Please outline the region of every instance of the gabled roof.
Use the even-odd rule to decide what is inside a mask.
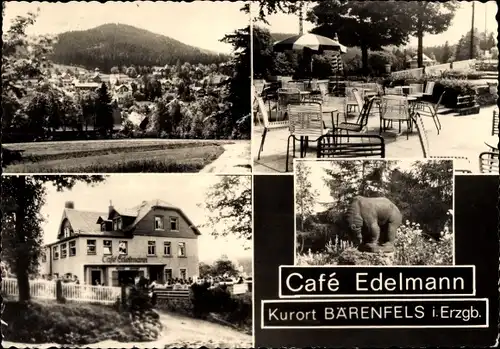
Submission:
[[[87,234],[92,233],[101,233],[99,224],[97,224],[99,217],[103,216],[107,216],[107,213],[97,212],[82,211],[73,209],[65,208],[63,214],[62,222],[67,218],[71,226],[75,235],[79,233],[83,233]]]

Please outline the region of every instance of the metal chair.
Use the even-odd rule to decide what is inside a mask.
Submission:
[[[470,168],[470,161],[467,157],[459,156],[439,156],[431,155],[429,143],[426,131],[424,126],[423,119],[418,112],[414,116],[414,120],[416,125],[423,154],[423,158],[442,159],[447,159],[454,160],[454,165],[458,164],[459,165],[454,167],[454,171],[457,172],[468,173],[472,173],[472,171],[466,168]]]
[[[368,120],[373,104],[377,97],[372,97],[365,101],[362,107],[359,115],[355,123],[351,123],[346,121],[339,123],[337,119],[337,125],[335,128],[334,133],[342,134],[342,131],[346,131],[346,134],[349,134],[349,132],[363,132],[367,126]]]
[[[500,129],[499,120],[499,111],[497,110],[493,110],[492,127],[492,131],[491,135],[493,136],[495,135],[499,135],[499,127]]]
[[[285,128],[289,126],[288,120],[276,121],[270,121],[269,114],[262,97],[256,95],[256,99],[258,103],[258,109],[261,113],[264,125],[264,131],[263,131],[261,143],[259,148],[258,155],[257,159],[260,160],[260,154],[263,149],[267,132],[272,129]]]
[[[347,115],[352,111],[356,111],[356,109],[360,110],[359,102],[358,101],[355,96],[355,92],[359,92],[358,88],[354,87],[346,87],[345,90],[345,115]]]
[[[277,119],[286,120],[287,118],[287,106],[290,104],[301,104],[301,94],[299,89],[295,88],[283,88],[278,90],[277,111]]]
[[[446,92],[447,91],[443,91],[443,92],[440,96],[436,104],[433,104],[429,102],[419,102],[417,103],[418,107],[415,109],[418,109],[420,114],[424,116],[431,116],[436,127],[438,133],[438,135],[442,127],[438,116],[438,111],[441,105],[441,102]]]
[[[317,142],[317,158],[347,158],[372,157],[385,158],[385,143],[383,137],[376,135],[348,135],[328,134],[320,137]]]
[[[289,104],[288,107],[289,126],[290,134],[287,141],[286,168],[286,172],[288,172],[289,156],[290,140],[293,139],[294,157],[295,155],[295,140],[300,140],[300,157],[304,157],[308,148],[309,137],[314,137],[318,138],[330,131],[325,126],[322,116],[323,116],[322,107],[321,103],[309,102],[308,103],[296,104]]]
[[[433,81],[427,81],[425,87],[425,89],[423,93],[423,97],[428,98],[432,98],[433,94],[434,86],[435,86],[435,82]]]
[[[499,174],[499,153],[495,152],[484,152],[479,155],[479,167],[480,173]]]
[[[409,134],[412,130],[412,119],[410,113],[410,109],[408,101],[405,97],[393,98],[390,96],[382,96],[381,100],[380,113],[380,134],[386,130],[386,121],[392,122],[397,121],[399,125],[399,133],[401,133],[401,123],[406,121],[407,125],[407,139],[409,138]]]

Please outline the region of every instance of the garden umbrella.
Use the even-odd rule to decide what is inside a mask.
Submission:
[[[338,40],[334,40],[320,35],[308,33],[307,34],[297,35],[288,38],[277,42],[273,45],[273,50],[277,52],[281,52],[289,50],[304,51],[311,51],[319,53],[325,51],[337,51],[341,53],[347,53],[347,48],[339,43]],[[311,58],[311,73],[312,71],[312,65],[313,63]]]

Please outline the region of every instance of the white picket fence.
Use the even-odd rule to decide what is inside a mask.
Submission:
[[[81,302],[105,304],[113,304],[121,295],[121,287],[99,286],[81,285],[69,283],[62,283],[62,295],[65,299],[70,301]],[[56,299],[56,281],[38,280],[30,280],[30,295],[32,298],[49,299]],[[17,279],[8,278],[4,278],[1,283],[2,287],[2,293],[5,295],[14,296],[18,296],[19,292],[17,283]]]

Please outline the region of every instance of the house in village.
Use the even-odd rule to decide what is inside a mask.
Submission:
[[[100,87],[102,85],[96,82],[81,82],[77,81],[74,85],[75,89],[77,92],[90,91],[94,91]]]
[[[123,101],[126,96],[131,94],[132,92],[132,90],[130,86],[124,84],[122,85],[114,86],[113,93],[113,99],[117,101],[118,103],[122,103]]]
[[[99,284],[113,286],[131,283],[137,275],[161,282],[174,278],[186,279],[198,276],[199,267],[198,248],[198,239],[200,232],[180,208],[161,200],[150,200],[131,208],[117,208],[110,203],[108,212],[92,212],[77,210],[73,202],[66,202],[60,224],[56,242],[44,246],[40,266],[40,274],[47,276],[75,276],[86,284]]]
[[[427,55],[423,54],[422,57],[422,62],[424,67],[431,66],[436,64],[436,61],[428,57]],[[409,61],[410,67],[410,69],[418,68],[418,56],[416,55]]]

